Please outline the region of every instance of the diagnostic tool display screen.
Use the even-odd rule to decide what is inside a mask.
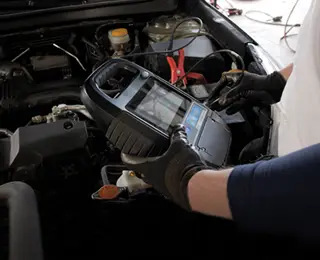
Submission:
[[[177,124],[182,123],[185,115],[191,105],[191,102],[182,96],[179,95],[165,85],[158,81],[150,77],[147,82],[138,92],[130,102],[128,103],[127,108],[143,119],[166,132],[171,133],[172,127]]]

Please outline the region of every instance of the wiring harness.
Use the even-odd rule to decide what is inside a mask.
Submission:
[[[171,34],[171,36],[168,45],[167,50],[154,52],[146,52],[130,54],[122,57],[122,58],[126,59],[131,58],[142,56],[151,55],[159,55],[163,54],[166,55],[170,55],[178,51],[187,47],[193,43],[197,37],[202,36],[203,23],[201,19],[197,17],[191,17],[182,20],[175,26]],[[176,30],[184,23],[191,20],[198,21],[199,25],[199,29],[198,31],[187,44],[175,49],[173,49],[173,45],[174,37]],[[235,64],[239,64],[240,61],[241,69],[244,73],[245,69],[245,65],[243,60],[241,56],[235,52],[231,50],[227,49],[223,49],[213,52],[200,60],[189,69],[185,74],[185,75],[175,82],[174,85],[181,83],[182,80],[190,73],[201,63],[211,57],[220,53],[226,53],[230,55]],[[215,37],[207,33],[210,37],[211,39]]]

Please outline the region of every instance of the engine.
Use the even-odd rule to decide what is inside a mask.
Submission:
[[[241,66],[230,53],[210,55],[221,48],[205,27],[200,27],[196,19],[190,19],[180,15],[173,16],[161,16],[151,20],[136,22],[130,19],[122,20],[113,20],[103,23],[90,24],[79,27],[54,27],[33,31],[0,36],[0,155],[0,170],[4,181],[23,180],[43,187],[42,182],[61,181],[76,176],[81,173],[98,172],[105,166],[121,164],[118,147],[113,137],[107,133],[105,128],[91,116],[90,105],[82,103],[80,90],[86,78],[103,64],[115,58],[124,58],[152,72],[162,79],[173,84],[180,90],[191,96],[200,103],[209,97],[224,71]],[[233,141],[228,156],[223,159],[224,163],[237,163],[242,148],[260,135],[259,128],[240,114],[234,117],[227,116],[222,111],[218,116],[227,123],[232,132]],[[99,86],[105,94],[115,99],[125,90],[137,75],[125,67],[103,82],[103,86]],[[180,50],[169,53],[168,48]],[[210,161],[210,151],[206,160]],[[179,81],[182,72],[185,76]]]
[[[162,16],[151,21],[137,22],[130,20],[111,21],[93,26],[87,26],[83,28],[49,28],[43,30],[0,37],[0,104],[1,132],[0,147],[2,156],[1,171],[10,172],[7,176],[13,180],[37,180],[41,171],[61,173],[66,176],[74,174],[97,163],[97,167],[102,167],[113,150],[112,145],[97,126],[80,99],[80,88],[87,76],[104,62],[113,58],[129,55],[131,61],[155,73],[170,82],[171,69],[165,55],[153,54],[167,49],[173,29],[184,17],[176,15],[172,17]],[[218,81],[222,72],[226,70],[229,60],[219,54],[207,59],[192,71],[193,77],[188,77],[185,90],[199,100],[206,98],[212,87],[212,83]],[[207,55],[218,49],[209,38],[206,30],[202,29],[195,41],[184,49],[183,65],[186,72]],[[177,48],[189,42],[191,37],[199,33],[199,24],[195,21],[190,20],[178,27],[174,35],[173,48]],[[121,80],[126,76],[122,75],[108,80],[108,94],[117,95],[117,89],[125,87],[126,83]],[[175,52],[172,58],[178,62],[180,53]],[[151,55],[142,56],[134,55],[145,51]],[[88,162],[85,168],[82,162]],[[95,163],[89,158],[95,158]]]
[[[0,36],[0,170],[1,182],[22,181],[30,184],[37,194],[44,228],[45,244],[50,256],[54,256],[55,244],[59,244],[64,255],[85,244],[91,249],[96,247],[95,243],[103,248],[103,241],[114,242],[122,239],[122,232],[118,232],[119,227],[112,225],[113,221],[121,224],[121,231],[127,229],[138,233],[142,218],[157,219],[168,220],[169,215],[163,215],[162,209],[166,208],[184,216],[182,222],[190,219],[183,214],[139,178],[139,173],[132,172],[121,163],[119,144],[125,134],[119,130],[117,134],[106,131],[105,122],[99,122],[92,112],[91,106],[82,102],[81,90],[86,79],[97,71],[106,63],[118,58],[126,59],[141,69],[149,70],[165,85],[170,83],[181,93],[201,104],[209,98],[224,71],[242,66],[230,53],[212,53],[221,49],[205,26],[199,30],[199,24],[191,19],[181,24],[186,17],[182,14],[171,16],[161,16],[152,20],[134,19],[113,20],[101,22],[86,23],[76,26],[60,26]],[[217,166],[247,162],[264,153],[265,146],[257,145],[269,122],[267,116],[264,122],[255,112],[250,110],[232,117],[228,116],[222,111],[210,114],[208,118],[211,128],[205,132],[207,138],[211,138],[211,132],[216,130],[217,144],[224,140],[222,149],[217,154]],[[124,66],[106,79],[101,79],[99,87],[110,99],[117,100],[137,77],[137,73]],[[122,188],[120,193],[103,201],[99,197],[101,187],[107,185],[115,185]],[[159,118],[169,117],[159,104],[157,112]],[[210,150],[206,151],[206,161],[212,161],[213,155]],[[102,227],[108,228],[111,237],[100,231]],[[180,51],[167,52],[170,46]],[[171,72],[176,64],[176,76]],[[169,93],[160,91],[162,98]],[[185,77],[181,79],[180,73],[185,73]],[[136,106],[137,112],[143,106]],[[67,225],[69,232],[63,232]],[[149,135],[151,145],[153,136]],[[128,223],[127,215],[132,219]],[[83,230],[78,230],[79,226],[83,226]],[[90,240],[94,233],[95,239]],[[158,232],[162,232],[160,225]],[[163,152],[159,150],[155,154]]]

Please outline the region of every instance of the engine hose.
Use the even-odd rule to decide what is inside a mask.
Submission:
[[[11,95],[7,95],[0,98],[0,113],[2,111],[14,109],[19,109],[27,107],[33,107],[37,105],[42,105],[51,104],[56,101],[74,101],[78,104],[81,103],[80,96],[80,87],[83,83],[83,80],[77,79],[72,79],[68,80],[62,80],[50,82],[39,84],[34,84],[31,89],[27,89],[24,93],[19,91],[15,88],[8,88],[5,93],[9,93]]]
[[[9,260],[43,260],[43,255],[41,239],[40,223],[39,218],[36,198],[34,192],[30,186],[21,182],[11,182],[0,186],[0,200],[5,201],[9,210]]]
[[[80,97],[80,88],[75,88],[71,89],[71,88],[67,90],[65,89],[61,89],[42,92],[29,95],[25,97],[22,101],[22,105],[24,106],[33,107],[39,105],[49,104],[62,100],[71,100],[79,102],[81,102]]]
[[[3,134],[7,136],[8,137],[12,136],[14,134],[9,130],[4,128],[0,128],[0,135]]]
[[[63,91],[64,89],[68,89],[72,88],[76,89],[80,87],[83,83],[83,80],[81,79],[70,79],[66,80],[63,80],[53,81],[37,84],[33,86],[32,87],[32,92],[29,93],[38,93],[49,90],[53,90],[58,89]]]
[[[122,171],[127,170],[129,169],[124,165],[106,165],[101,168],[101,177],[103,181],[103,185],[107,185],[111,183],[110,182],[108,176],[109,175],[121,176],[122,175]]]

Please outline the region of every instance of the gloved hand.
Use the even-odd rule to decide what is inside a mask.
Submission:
[[[279,102],[286,84],[286,80],[284,78],[279,72],[275,72],[269,75],[265,76],[254,74],[245,71],[243,77],[238,82],[234,82],[236,86],[232,88],[229,92],[220,97],[219,102],[220,105],[225,108],[231,105],[226,112],[230,115],[235,113],[242,109],[245,105],[256,106],[265,106],[273,104]],[[241,73],[243,72],[231,72],[226,73]]]
[[[208,168],[201,160],[198,154],[189,146],[184,126],[179,125],[174,128],[171,138],[171,143],[167,151],[162,156],[145,158],[132,156],[122,153],[121,156],[123,162],[129,169],[141,174],[144,181],[153,186],[158,191],[185,209],[190,210],[190,207],[187,192],[188,183],[194,174],[204,169]]]

